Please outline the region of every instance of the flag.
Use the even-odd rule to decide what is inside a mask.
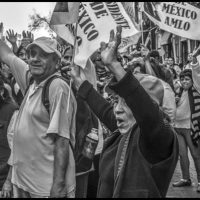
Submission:
[[[82,69],[85,75],[87,80],[91,83],[96,90],[97,90],[97,77],[95,68],[94,64],[91,60],[90,58],[89,58],[86,63],[86,67],[83,69]]]
[[[195,40],[200,40],[200,30],[196,27],[200,27],[200,9],[186,2],[143,2],[143,6],[144,12],[151,21],[160,27],[160,29],[164,30],[179,36],[190,39]]]
[[[84,68],[86,64],[88,58],[100,47],[100,42],[109,42],[110,32],[112,30],[116,30],[117,25],[121,25],[122,29],[122,38],[130,37],[138,33],[138,31],[123,6],[120,2],[81,2],[79,13],[79,19],[77,36],[79,37],[79,53],[75,57],[75,63]]]
[[[76,50],[74,61],[75,63],[83,68],[85,68],[88,58],[100,47],[100,43],[104,41],[105,42],[109,42],[110,32],[112,30],[116,30],[117,25],[121,25],[122,29],[122,38],[133,36],[139,32],[131,20],[129,16],[120,2],[81,2],[79,8],[79,14],[77,32],[77,39],[78,51]],[[75,24],[67,24],[67,20],[65,24],[59,24],[55,25],[51,24],[51,28],[62,38],[72,45],[74,45],[74,36]]]
[[[75,33],[70,30],[69,28],[71,24],[78,22],[80,2],[57,2],[55,6],[54,10],[51,17],[50,24],[50,28],[60,37],[66,41],[73,45],[74,43]]]
[[[80,2],[57,2],[54,9],[50,22],[50,25],[62,25],[76,23],[78,21],[79,9]]]

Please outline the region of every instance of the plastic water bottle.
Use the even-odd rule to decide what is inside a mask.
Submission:
[[[95,154],[96,149],[98,144],[99,137],[98,136],[98,129],[94,128],[93,127],[91,131],[86,137],[86,138],[82,154],[86,157],[90,159],[93,159]]]

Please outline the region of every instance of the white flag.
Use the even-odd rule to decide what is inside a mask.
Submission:
[[[200,40],[200,29],[198,28],[200,25],[200,9],[186,2],[144,2],[143,4],[143,8],[145,13],[149,18],[151,20],[160,27],[160,29],[170,32],[176,35],[194,40]]]
[[[79,14],[77,32],[77,38],[78,50],[76,53],[74,63],[84,68],[85,68],[88,58],[99,48],[102,41],[107,42],[109,41],[110,33],[112,29],[116,31],[116,27],[121,24],[122,30],[122,38],[130,37],[138,33],[138,31],[135,27],[129,16],[120,2],[81,2],[79,8]],[[74,43],[74,36],[75,24],[68,24],[64,25],[61,24],[56,26],[55,32],[59,33],[59,36],[66,40],[68,42],[73,45]]]

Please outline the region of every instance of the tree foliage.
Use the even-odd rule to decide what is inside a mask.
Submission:
[[[52,14],[53,13],[49,12],[48,16],[42,16],[34,10],[34,14],[30,15],[29,16],[30,22],[28,26],[29,30],[32,31],[36,31],[42,28],[45,28],[47,30],[51,37],[54,37],[53,32],[50,28],[50,19]]]

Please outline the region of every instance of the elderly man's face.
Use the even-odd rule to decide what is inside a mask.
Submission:
[[[117,126],[121,134],[125,134],[129,132],[132,128],[135,123],[135,119],[132,112],[128,106],[127,105],[124,99],[118,96],[116,96],[116,100],[114,104],[114,114],[116,118],[117,122]]]
[[[49,54],[45,52],[39,47],[38,46],[34,46],[30,49],[29,56],[29,65],[30,71],[33,76],[35,79],[40,81],[40,82],[44,80],[54,73],[56,70],[57,61],[54,58],[54,54]]]

